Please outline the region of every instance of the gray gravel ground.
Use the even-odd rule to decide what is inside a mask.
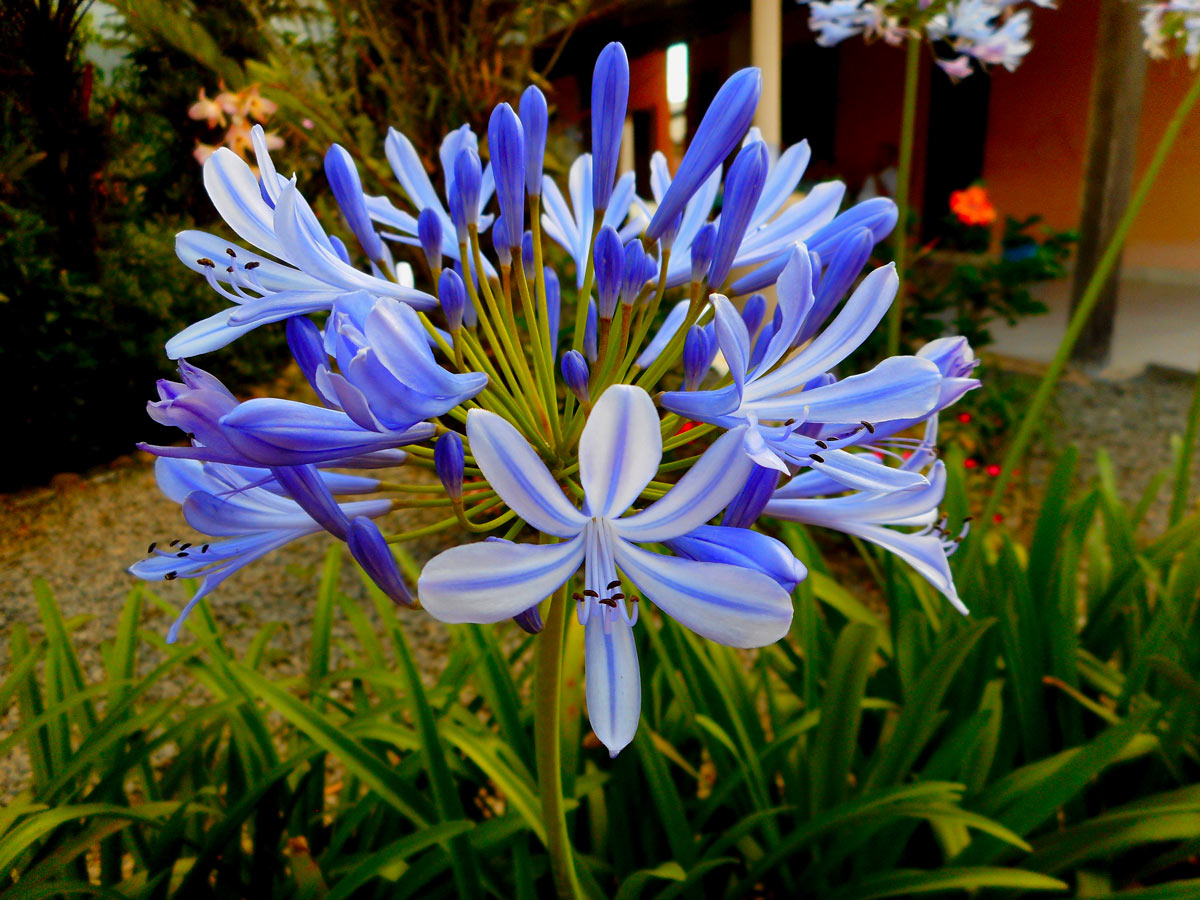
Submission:
[[[37,630],[37,610],[31,581],[39,575],[48,581],[65,616],[92,616],[76,633],[86,673],[92,678],[100,675],[99,643],[112,638],[123,599],[135,582],[123,569],[144,553],[148,542],[185,535],[177,506],[158,495],[148,459],[134,459],[85,477],[60,475],[51,486],[0,498],[0,636],[4,636],[19,621]],[[1059,396],[1060,421],[1053,433],[1056,441],[1080,444],[1087,473],[1096,447],[1107,446],[1126,498],[1134,501],[1155,472],[1170,464],[1169,434],[1182,432],[1192,385],[1186,380],[1143,376],[1120,383],[1073,380],[1062,385]],[[211,599],[210,606],[235,652],[244,649],[262,624],[275,621],[285,623],[271,645],[279,651],[279,674],[298,672],[306,665],[313,596],[327,540],[314,536],[289,546],[234,575]],[[425,614],[402,611],[414,649],[426,674],[435,672],[448,637],[440,625]],[[27,775],[26,761],[18,753],[0,761],[0,799],[12,795]],[[347,564],[342,571],[341,588],[353,595],[364,596],[355,566]],[[158,584],[161,595],[181,606],[188,594],[182,583]],[[1152,534],[1166,521],[1166,490],[1147,518]],[[165,632],[169,622],[164,614],[148,607],[142,625]],[[432,520],[427,510],[391,519],[397,529]],[[7,640],[0,639],[0,674],[7,668]],[[437,549],[433,540],[417,550],[420,558]],[[1045,466],[1032,466],[1033,479],[1044,477]],[[0,716],[0,735],[13,725]]]

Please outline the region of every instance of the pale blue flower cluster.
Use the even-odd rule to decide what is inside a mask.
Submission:
[[[442,189],[435,188],[414,145],[393,129],[383,146],[407,206],[366,193],[352,154],[336,145],[324,157],[325,174],[354,248],[326,231],[292,179],[279,176],[256,130],[257,172],[226,150],[206,162],[204,183],[219,214],[244,244],[196,231],[179,234],[176,253],[231,304],[168,342],[182,381],[162,381],[150,415],[188,436],[184,446],[142,446],[159,456],[158,482],[202,538],[157,547],[130,571],[145,579],[201,578],[201,587],[169,632],[173,641],[194,604],[240,567],[300,537],[323,531],[344,542],[367,574],[392,598],[449,622],[515,622],[534,634],[543,626],[539,606],[583,570],[573,601],[585,633],[587,706],[595,733],[614,755],[633,739],[642,701],[634,630],[646,601],[700,635],[734,647],[761,647],[785,636],[792,620],[791,592],[807,570],[782,543],[752,527],[762,514],[830,527],[878,544],[903,558],[963,612],[946,560],[957,544],[938,517],[946,473],[934,457],[938,413],[974,387],[974,357],[965,341],[947,338],[848,378],[834,374],[875,328],[896,297],[897,278],[891,265],[863,273],[875,246],[897,223],[894,203],[878,198],[839,212],[845,188],[836,181],[798,191],[810,154],[803,142],[773,160],[751,122],[762,82],[756,69],[738,71],[719,91],[673,176],[663,155],[653,158],[649,197],[638,197],[634,174],[617,172],[630,84],[625,50],[614,42],[601,53],[592,83],[592,148],[569,165],[566,193],[542,169],[550,115],[537,87],[490,114],[484,166],[477,136],[465,125],[449,133],[439,149]],[[314,402],[269,397],[239,401],[219,380],[184,359],[221,349],[255,327],[280,322]],[[426,563],[413,593],[402,576],[379,518],[411,504],[454,514],[433,527],[484,537],[449,548]],[[403,467],[428,471],[414,485],[335,471]],[[546,257],[545,235],[574,269],[567,294]],[[429,293],[415,287],[412,267],[392,255],[398,246],[429,270]],[[656,390],[664,377],[679,389]]]

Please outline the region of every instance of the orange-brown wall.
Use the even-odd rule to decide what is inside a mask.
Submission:
[[[1032,35],[1035,46],[1016,73],[999,71],[993,75],[984,174],[992,199],[1000,210],[1019,216],[1040,213],[1054,227],[1071,228],[1079,224],[1089,103],[1097,26],[1097,4],[1084,0],[1064,0],[1059,11],[1035,10]],[[1192,115],[1131,233],[1124,258],[1126,266],[1200,270],[1200,116]],[[1139,134],[1137,176],[1144,169],[1192,75],[1183,61],[1149,61]]]

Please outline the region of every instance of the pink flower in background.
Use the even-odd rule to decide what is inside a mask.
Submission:
[[[204,88],[200,89],[198,99],[188,110],[189,118],[199,121],[205,121],[210,129],[225,127],[225,132],[213,143],[198,141],[192,155],[202,164],[221,146],[227,147],[248,161],[253,151],[251,128],[254,123],[265,123],[279,108],[275,102],[261,95],[258,84],[236,91],[230,91],[222,84],[215,98],[209,99]],[[267,148],[273,150],[283,146],[283,139],[276,133],[267,133],[265,139]]]

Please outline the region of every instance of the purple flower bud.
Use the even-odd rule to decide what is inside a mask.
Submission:
[[[358,516],[350,525],[347,541],[352,555],[370,578],[393,602],[407,607],[415,606],[415,601],[403,578],[390,547],[375,523],[366,517]]]
[[[319,367],[328,364],[328,360],[320,330],[311,320],[304,316],[293,316],[288,319],[286,325],[286,336],[290,350],[306,379],[320,397],[321,392],[317,385],[316,374]]]
[[[541,192],[543,167],[546,139],[548,128],[548,112],[545,97],[538,87],[530,85],[522,95],[519,107],[519,117],[524,130],[526,191],[529,196],[539,196]]]
[[[728,505],[721,521],[722,527],[728,526],[750,528],[762,512],[776,488],[780,474],[776,469],[756,465],[750,475],[746,484]]]
[[[708,276],[709,283],[715,288],[723,284],[731,269],[735,258],[745,236],[746,230],[762,192],[769,166],[769,156],[764,141],[755,141],[742,148],[731,166],[725,180],[725,190],[715,248]]]
[[[463,147],[455,157],[453,182],[449,187],[448,194],[451,216],[454,222],[459,244],[469,241],[468,226],[478,223],[479,198],[482,180],[482,166],[478,155],[472,147]]]
[[[447,321],[447,326],[451,332],[458,330],[462,324],[467,301],[466,289],[460,275],[452,269],[444,269],[440,276],[438,286],[438,294],[440,303]]]
[[[606,211],[613,191],[628,101],[630,79],[628,59],[624,47],[618,42],[612,42],[605,47],[598,57],[593,74],[591,100],[591,116],[593,173],[592,184],[594,209],[598,212]]]
[[[596,301],[590,299],[588,303],[588,311],[585,326],[585,333],[583,346],[585,355],[590,362],[595,363],[597,356],[597,325],[598,315]]]
[[[711,262],[715,248],[717,233],[717,228],[711,221],[700,228],[692,242],[691,249],[691,281],[698,282],[703,280]]]
[[[848,290],[861,273],[869,258],[875,243],[872,233],[866,228],[851,229],[831,254],[829,264],[821,275],[815,291],[813,305],[795,339],[795,343],[800,343],[814,336],[829,317]]]
[[[557,275],[551,267],[544,267],[544,278],[546,294],[548,327],[552,358],[556,355],[561,317],[561,288]]]
[[[341,145],[333,144],[326,153],[324,165],[326,176],[338,204],[349,227],[367,255],[372,261],[384,258],[384,250],[382,242],[375,230],[366,206],[360,178],[352,157]]]
[[[569,350],[563,356],[561,363],[561,370],[564,382],[568,387],[583,404],[589,402],[589,384],[590,372],[587,362],[582,354],[575,350]]]
[[[352,265],[349,253],[343,241],[335,235],[329,235],[329,239],[335,253],[340,260],[348,265]]]
[[[512,261],[512,254],[511,249],[514,245],[509,240],[507,222],[502,214],[495,219],[491,232],[494,250],[497,258],[502,266],[510,266]]]
[[[446,432],[435,442],[434,453],[435,469],[447,493],[456,502],[461,501],[464,469],[464,451],[461,437],[456,432]]]
[[[477,324],[478,317],[474,304],[464,299],[462,318],[462,323],[469,328],[474,328]],[[454,271],[459,277],[460,281],[463,281],[465,290],[465,278],[472,277],[472,283],[477,286],[478,282],[472,270],[469,277],[460,260],[455,260],[454,265]]]
[[[686,336],[683,349],[684,389],[690,391],[698,390],[709,370],[710,346],[707,332],[702,326],[692,325]]]
[[[606,319],[611,319],[614,314],[621,287],[623,272],[624,249],[617,231],[612,227],[606,225],[599,230],[594,246],[594,260],[595,280],[598,296],[600,317]]]
[[[780,327],[781,319],[779,307],[777,307],[775,316],[770,324],[764,327],[753,347],[747,367],[749,371],[753,371],[763,359],[770,342],[774,337]]]
[[[524,137],[520,120],[509,104],[501,103],[493,110],[488,127],[488,143],[501,217],[506,224],[505,234],[493,236],[498,243],[505,242],[508,248],[519,247],[521,235],[524,229]],[[492,229],[498,230],[500,223],[498,219]]]
[[[762,323],[765,316],[767,305],[765,297],[761,294],[753,294],[746,301],[742,311],[742,317],[749,335],[755,335]]]
[[[683,210],[686,204],[704,182],[740,142],[752,120],[762,87],[761,74],[757,68],[745,68],[731,76],[717,93],[704,116],[673,180],[645,232],[649,239],[657,239]]]
[[[523,235],[521,244],[522,252],[522,263],[526,270],[530,272],[530,277],[532,277],[532,269],[534,262],[534,251],[532,231],[526,230]]]
[[[418,235],[422,248],[431,271],[435,276],[442,269],[442,229],[440,215],[431,207],[426,207],[418,214]]]
[[[315,465],[270,467],[270,471],[284,491],[310,516],[327,531],[342,540],[347,540],[350,523],[325,483]]]
[[[513,617],[513,621],[526,632],[530,634],[537,634],[543,630],[544,624],[540,616],[538,607],[536,605]]]
[[[648,279],[646,274],[648,256],[638,239],[634,239],[625,246],[620,301],[627,306],[632,306],[635,300]]]
[[[895,226],[898,216],[896,205],[890,198],[876,197],[864,201],[846,210],[805,240],[809,250],[818,253],[825,258],[830,258],[846,240],[860,228],[868,229],[876,243],[887,237]]]

